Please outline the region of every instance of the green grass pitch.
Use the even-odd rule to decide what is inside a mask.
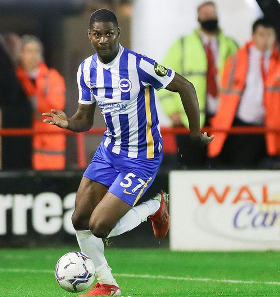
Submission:
[[[271,251],[265,252],[172,252],[166,249],[116,249],[109,246],[106,250],[107,259],[122,290],[122,297],[142,297],[146,296],[187,297],[236,296],[252,297],[263,296],[269,296],[273,297],[280,296],[280,253]],[[21,249],[0,249],[0,297],[7,297],[60,297],[78,296],[78,294],[69,293],[61,289],[56,282],[54,276],[54,269],[57,259],[65,253],[69,251],[77,250],[77,248],[67,248]]]

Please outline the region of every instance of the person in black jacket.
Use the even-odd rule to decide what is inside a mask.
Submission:
[[[0,34],[0,128],[32,128],[32,107],[23,90],[16,76],[15,70],[15,66],[6,46],[3,38]],[[0,135],[0,154],[1,158],[0,163],[0,169],[4,170],[27,169],[31,169],[31,152],[32,148],[31,143],[31,136],[22,136],[18,137],[12,136],[7,136],[1,137]]]

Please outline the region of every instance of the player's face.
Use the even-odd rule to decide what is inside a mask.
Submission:
[[[120,29],[113,24],[115,23],[109,22],[94,22],[88,32],[88,36],[93,46],[96,51],[101,62],[106,63],[106,64],[112,61],[116,56],[118,52],[119,48],[119,43]]]
[[[253,40],[256,46],[260,51],[264,53],[265,52],[268,50],[271,50],[276,40],[276,36],[275,32],[273,28],[267,28],[263,26],[259,25],[261,26],[258,26],[253,34]]]
[[[21,54],[21,62],[23,67],[28,71],[35,69],[38,67],[43,58],[42,57],[42,51],[40,46],[37,42],[33,41],[29,41],[31,42],[28,42],[23,46]]]

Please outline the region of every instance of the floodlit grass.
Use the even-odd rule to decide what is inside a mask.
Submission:
[[[276,252],[174,252],[164,249],[116,249],[110,246],[106,251],[107,259],[120,286],[124,297],[144,296],[191,297],[232,296],[256,297],[261,296],[269,296],[273,297],[280,296],[280,253]],[[0,265],[0,297],[13,297],[17,296],[24,297],[64,297],[77,296],[78,294],[69,293],[61,289],[55,281],[54,270],[57,259],[67,252],[78,248],[73,248],[41,249],[0,249],[1,260]]]

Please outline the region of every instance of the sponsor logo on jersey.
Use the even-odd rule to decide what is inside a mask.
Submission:
[[[118,86],[122,93],[123,92],[125,93],[130,91],[132,87],[132,84],[130,80],[125,78],[124,78],[120,80],[118,84]]]
[[[168,73],[168,69],[165,67],[161,65],[159,65],[156,61],[154,64],[154,69],[156,74],[159,76],[163,77],[167,75]]]
[[[121,103],[110,103],[104,102],[100,100],[97,101],[99,107],[105,112],[115,111],[119,111],[126,110],[127,108],[127,104]]]

